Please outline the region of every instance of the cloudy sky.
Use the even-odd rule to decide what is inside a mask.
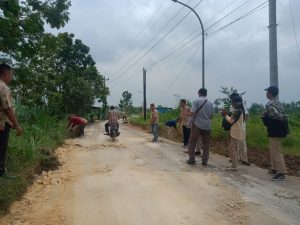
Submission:
[[[174,107],[179,98],[196,99],[198,90],[202,85],[202,63],[201,28],[196,16],[187,8],[170,0],[72,0],[72,6],[70,10],[70,21],[61,31],[73,32],[76,38],[80,39],[88,46],[100,72],[108,78],[107,84],[110,89],[109,104],[118,104],[122,93],[127,90],[132,93],[134,105],[142,105],[142,79],[143,67],[147,68],[147,103],[153,102],[161,105]],[[253,102],[265,104],[267,102],[264,89],[270,84],[269,61],[268,1],[264,0],[181,0],[185,3],[195,8],[204,25],[205,33],[205,86],[208,90],[208,98],[212,101],[220,97],[225,97],[220,92],[220,87],[233,87],[240,92],[248,92],[244,95],[248,108]],[[285,102],[300,101],[300,87],[300,0],[277,0],[278,44],[278,60],[280,99]]]

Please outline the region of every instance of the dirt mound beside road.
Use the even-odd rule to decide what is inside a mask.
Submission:
[[[269,168],[270,166],[270,157],[269,152],[264,151],[259,149],[252,148],[248,148],[248,155],[249,161],[259,167],[264,168]],[[298,176],[300,177],[300,156],[288,155],[284,156],[287,169],[289,175]],[[182,137],[181,133],[176,130],[172,128],[172,129],[169,128],[164,126],[160,128],[160,136],[164,137],[177,142],[182,142]],[[223,141],[214,139],[211,142],[211,151],[217,153],[221,155],[228,156],[227,144]]]

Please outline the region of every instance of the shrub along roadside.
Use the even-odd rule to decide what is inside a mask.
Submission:
[[[262,151],[267,151],[268,147],[268,140],[267,133],[266,129],[261,120],[259,116],[250,114],[249,118],[247,122],[247,144],[249,148],[256,149]],[[290,133],[287,138],[284,138],[282,143],[283,149],[284,154],[292,155],[296,155],[300,156],[300,148],[299,150],[300,142],[300,128],[299,119],[297,115],[290,114],[289,119]],[[228,135],[227,131],[222,130],[221,126],[222,118],[219,114],[214,114],[212,122],[212,139],[226,142]],[[177,119],[175,111],[178,112],[177,110],[174,110],[160,115],[160,126],[164,126],[165,121],[172,119]],[[135,117],[129,120],[133,125],[137,125],[144,126],[149,124],[149,118],[146,122],[140,117]]]
[[[22,195],[26,190],[27,186],[32,183],[35,173],[38,173],[44,170],[50,169],[58,166],[58,163],[54,155],[54,151],[58,145],[62,144],[66,136],[65,127],[67,122],[64,120],[49,116],[45,111],[37,108],[26,108],[18,105],[17,109],[19,121],[24,131],[24,135],[16,138],[14,130],[11,130],[9,144],[7,160],[7,168],[9,175],[14,177],[9,179],[5,178],[0,178],[0,214],[5,213],[11,203],[22,196]]]

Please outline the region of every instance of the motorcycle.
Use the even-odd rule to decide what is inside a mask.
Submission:
[[[114,141],[116,137],[120,135],[120,132],[118,130],[118,125],[116,124],[111,124],[109,127],[109,135]]]

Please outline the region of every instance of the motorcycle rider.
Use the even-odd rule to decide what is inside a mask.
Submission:
[[[114,106],[110,106],[110,109],[107,114],[107,118],[108,122],[106,123],[105,124],[105,133],[106,131],[105,135],[109,135],[109,126],[113,124],[116,124],[117,126],[117,130],[119,130],[119,124],[118,120],[119,118],[119,114],[117,110],[116,110]],[[118,133],[119,135],[119,132]]]

